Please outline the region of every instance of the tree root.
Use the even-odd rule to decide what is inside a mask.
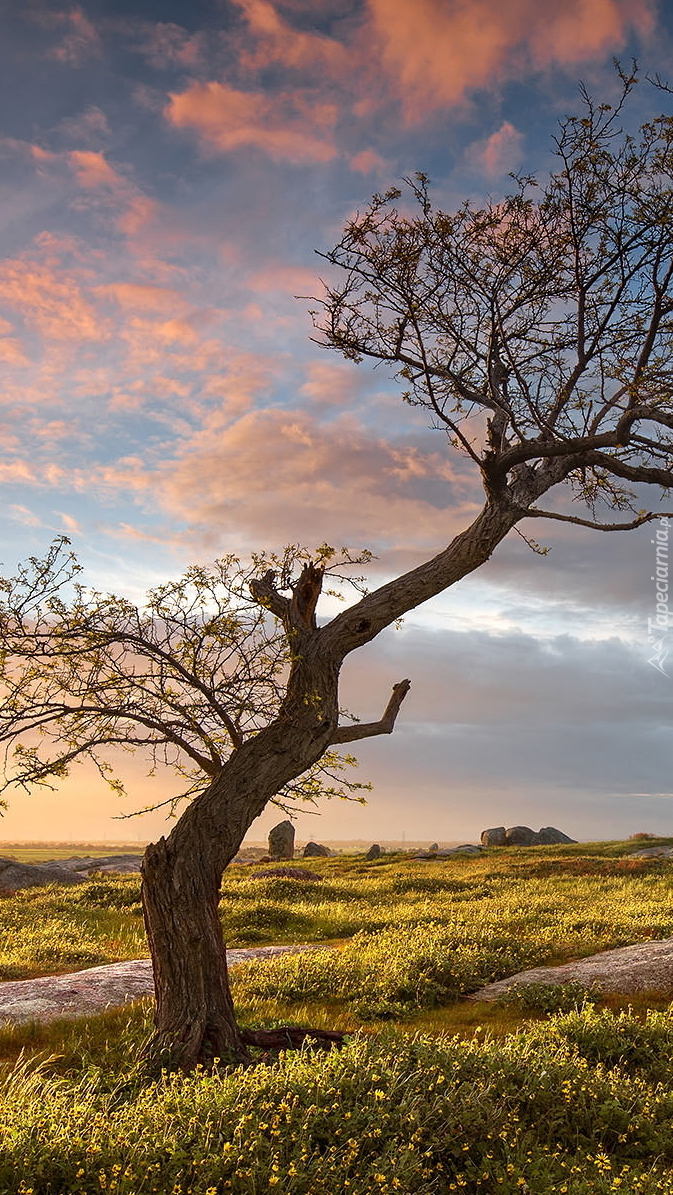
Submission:
[[[307,1041],[319,1047],[326,1049],[342,1045],[346,1036],[343,1032],[299,1027],[295,1025],[289,1025],[267,1030],[253,1030],[247,1029],[241,1031],[241,1039],[245,1045],[259,1047],[272,1050],[276,1049],[299,1048]]]

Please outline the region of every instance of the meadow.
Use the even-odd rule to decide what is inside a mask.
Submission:
[[[673,872],[668,861],[629,859],[633,842],[492,850],[482,857],[419,862],[397,855],[368,863],[356,855],[296,862],[323,877],[320,882],[255,877],[256,868],[230,868],[223,885],[222,914],[230,945],[317,941],[326,949],[236,967],[231,976],[241,1023],[254,1028],[290,1022],[343,1029],[350,1037],[342,1050],[286,1052],[248,1069],[147,1080],[139,1056],[151,1024],[150,1001],[76,1021],[0,1029],[1,1082],[0,1191],[3,1195],[89,1195],[93,1192],[256,1195],[275,1189],[295,1195],[369,1195],[373,1192],[428,1195],[465,1191],[574,1195],[611,1192],[673,1193],[673,1007],[670,993],[648,993],[633,1003],[589,997],[573,987],[532,990],[525,1000],[483,1004],[465,998],[483,984],[529,966],[560,962],[631,942],[673,936]],[[0,899],[0,978],[13,980],[145,955],[137,877],[100,876],[76,887],[26,890]]]

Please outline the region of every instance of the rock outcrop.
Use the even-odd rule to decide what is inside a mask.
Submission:
[[[268,838],[269,857],[273,860],[294,858],[294,849],[295,831],[293,823],[286,819],[271,829]]]
[[[525,826],[516,826],[506,829],[506,846],[517,845],[528,846],[537,844],[537,835],[533,830]]]
[[[577,842],[554,827],[543,827],[538,831],[537,838],[537,845],[543,845],[570,844]]]
[[[66,859],[52,860],[47,863],[51,867],[58,867],[77,874],[86,875],[94,871],[98,871],[106,873],[139,873],[143,855],[127,853],[118,855],[100,856],[73,857]],[[46,863],[39,866],[46,866]]]
[[[576,981],[590,989],[595,985],[603,991],[629,995],[645,991],[670,992],[673,987],[673,938],[660,941],[646,941],[632,945],[609,950],[581,959],[554,967],[537,967],[489,984],[471,995],[472,1000],[495,1001],[509,989],[529,984],[564,984]]]
[[[506,845],[506,828],[503,826],[483,830],[480,837],[481,846],[485,847],[502,846]]]
[[[9,892],[35,886],[43,886],[53,883],[63,885],[70,885],[84,882],[86,877],[50,863],[34,864],[21,863],[16,860],[2,857],[0,861],[0,891]]]
[[[526,826],[515,826],[507,829],[503,826],[482,830],[480,842],[483,847],[502,846],[506,845],[511,846],[516,845],[521,846],[571,844],[577,842],[553,826],[543,827],[537,832]]]
[[[412,857],[417,860],[424,859],[438,859],[461,855],[472,855],[474,856],[482,854],[482,847],[474,844],[464,844],[453,847],[436,850],[423,851],[417,853]]]

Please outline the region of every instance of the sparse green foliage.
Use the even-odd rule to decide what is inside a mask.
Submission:
[[[167,802],[173,812],[180,801],[201,791],[222,768],[230,752],[275,718],[284,696],[293,647],[278,619],[250,596],[250,580],[267,567],[275,570],[279,591],[288,590],[296,570],[311,557],[306,550],[291,546],[281,555],[254,554],[247,566],[231,554],[207,566],[192,566],[178,579],[151,589],[141,607],[123,597],[86,588],[78,579],[82,570],[63,535],[53,543],[44,559],[31,558],[15,577],[0,583],[0,742],[5,746],[5,787],[51,786],[66,777],[73,762],[89,758],[114,791],[126,795],[122,777],[124,753],[142,752],[149,762],[151,775],[165,767],[186,782],[187,789]],[[357,760],[330,749],[319,762],[280,791],[275,802],[286,810],[293,799],[315,803],[321,796],[361,798],[370,786],[347,775]],[[345,582],[347,571],[371,558],[321,545],[314,557],[336,582]],[[349,582],[361,589],[362,578],[353,575]]]

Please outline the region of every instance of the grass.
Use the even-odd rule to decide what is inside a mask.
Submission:
[[[92,1192],[255,1195],[275,1189],[293,1195],[447,1194],[454,1191],[578,1195],[613,1192],[673,1195],[673,1097],[669,1091],[673,1048],[673,1006],[667,993],[640,994],[631,1004],[612,996],[598,1003],[572,987],[532,990],[523,999],[483,1005],[463,998],[482,984],[532,965],[563,961],[629,942],[673,936],[673,873],[668,862],[628,859],[633,842],[489,851],[485,857],[416,862],[399,856],[366,864],[358,857],[309,860],[323,882],[254,878],[254,869],[231,868],[223,885],[222,914],[230,943],[321,941],[331,948],[239,967],[231,973],[240,1020],[251,1027],[291,1022],[341,1029],[352,1036],[343,1051],[290,1053],[252,1070],[176,1077],[149,1086],[134,1062],[152,1026],[150,1001],[81,1020],[0,1029],[0,1069],[4,1084],[0,1138],[1,1195],[88,1195]],[[6,979],[145,955],[137,877],[104,876],[75,887],[26,890],[0,902],[0,972]]]

